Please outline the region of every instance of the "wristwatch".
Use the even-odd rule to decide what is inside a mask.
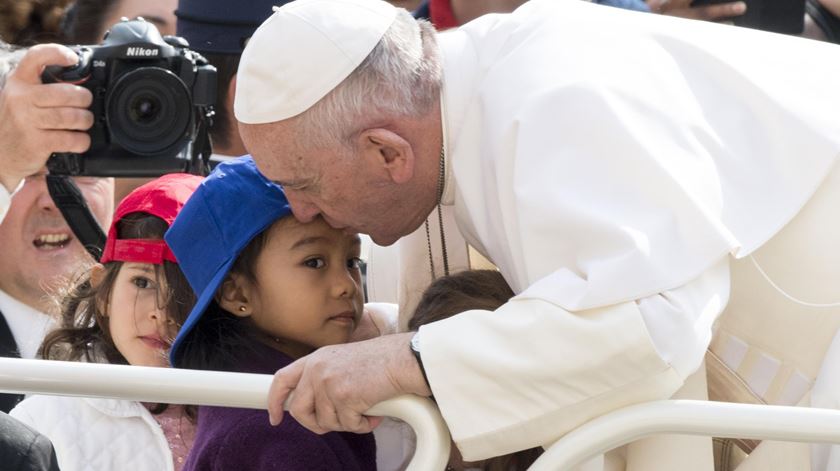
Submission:
[[[429,381],[422,361],[420,350],[419,335],[419,331],[412,336],[409,346],[417,362],[427,386],[431,389]]]

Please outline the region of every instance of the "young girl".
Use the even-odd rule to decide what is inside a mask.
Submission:
[[[168,366],[167,356],[169,345],[193,304],[194,299],[173,255],[163,240],[163,234],[202,179],[194,175],[171,174],[152,181],[134,190],[118,205],[100,263],[88,270],[63,299],[60,327],[46,337],[39,353],[44,359],[95,362],[160,367]],[[193,422],[184,406],[145,404],[131,401],[74,397],[34,396],[22,401],[10,414],[45,434],[54,444],[60,467],[63,471],[83,470],[181,470],[195,432]]]
[[[303,225],[293,218],[282,188],[264,179],[249,156],[220,164],[195,192],[165,237],[199,299],[172,346],[171,357],[174,367],[270,374],[322,346],[347,342],[361,317],[363,305],[359,267],[360,241],[358,236],[333,229],[321,219]],[[199,407],[197,437],[184,469],[188,470],[375,470],[375,444],[372,434],[332,433],[321,435],[308,431],[287,414],[279,426],[271,427],[267,410]]]
[[[408,324],[409,330],[416,331],[423,325],[445,319],[469,310],[496,310],[508,301],[515,294],[499,272],[494,270],[469,270],[437,279],[425,290]],[[476,463],[464,462],[457,448],[453,444],[449,461],[446,471],[480,470],[489,471],[525,471],[544,451],[539,447],[489,459]]]

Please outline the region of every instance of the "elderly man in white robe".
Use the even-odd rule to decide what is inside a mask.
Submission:
[[[418,230],[437,211],[450,208],[463,239],[498,267],[517,295],[495,312],[469,311],[411,332],[320,349],[277,373],[270,394],[270,414],[276,422],[291,391],[290,413],[311,431],[368,431],[379,422],[362,414],[375,403],[405,393],[434,397],[465,460],[476,460],[551,442],[587,420],[628,404],[669,397],[700,367],[712,335],[712,327],[730,298],[730,266],[755,253],[801,213],[826,183],[836,186],[840,145],[840,47],[728,26],[628,12],[570,0],[532,0],[510,15],[488,15],[443,35],[385,2],[374,0],[298,0],[282,7],[259,28],[244,51],[234,107],[243,140],[265,174],[284,186],[295,216],[303,222],[321,216],[334,227],[367,234],[384,246]],[[839,253],[836,242],[814,248],[837,281]],[[803,231],[840,234],[836,215]],[[427,246],[445,234],[426,229]],[[795,274],[813,267],[788,266]]]

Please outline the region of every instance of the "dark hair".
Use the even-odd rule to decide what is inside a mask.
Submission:
[[[97,287],[91,284],[91,271],[87,270],[73,281],[61,298],[59,327],[46,335],[38,353],[42,358],[52,360],[97,362],[103,359],[112,364],[129,364],[116,347],[110,333],[108,317],[105,315],[114,283],[123,265],[119,260],[104,264],[105,273]],[[175,263],[164,261],[162,265],[155,265],[155,275],[158,281],[157,286],[167,286],[166,292],[157,294],[168,318],[178,326],[182,325],[195,301],[195,297],[184,275]],[[158,217],[143,213],[133,213],[120,220],[117,225],[117,236],[121,239],[163,239],[163,235],[168,227],[167,223]],[[166,405],[162,404],[152,409],[152,413],[159,413],[166,409]],[[187,414],[192,417],[195,412],[188,407]],[[160,283],[163,278],[166,282]]]
[[[0,2],[0,38],[11,44],[28,47],[39,43],[56,42],[59,37],[59,31],[61,19],[68,4],[72,0],[15,0],[11,1]]]
[[[215,66],[217,70],[217,81],[215,115],[213,120],[213,124],[209,130],[213,146],[228,147],[231,143],[230,137],[235,130],[231,128],[231,116],[232,110],[227,109],[228,89],[233,77],[237,72],[239,66],[241,55],[237,54],[205,53],[201,53],[211,65]]]
[[[61,24],[61,42],[68,44],[99,44],[102,40],[102,34],[110,25],[104,24],[106,19],[119,4],[121,0],[76,0],[66,11]]]
[[[437,279],[425,290],[408,324],[410,330],[417,331],[420,326],[445,319],[469,310],[496,310],[511,299],[515,294],[499,272],[494,270],[468,270]],[[480,468],[487,471],[526,471],[543,452],[541,446],[505,455],[491,458],[480,463]],[[453,446],[453,454],[458,451]]]
[[[514,293],[501,274],[495,270],[468,270],[437,279],[425,290],[408,324],[409,330],[416,330],[422,325],[445,319],[462,312],[476,309],[493,311],[513,297]]]
[[[200,319],[182,341],[173,362],[180,368],[219,371],[236,371],[241,358],[249,353],[253,353],[262,335],[250,319],[236,316],[226,311],[215,301],[211,301]],[[268,239],[268,228],[249,242],[232,266],[229,274],[241,274],[254,283],[257,282],[253,268]]]

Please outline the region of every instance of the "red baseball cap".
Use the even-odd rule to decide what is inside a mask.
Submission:
[[[174,173],[162,176],[135,189],[120,202],[115,212],[113,221],[109,229],[106,242],[100,262],[104,263],[115,261],[161,264],[166,260],[178,262],[163,239],[117,239],[117,225],[125,216],[135,213],[144,213],[159,217],[170,226],[183,206],[204,178],[195,175],[180,173]]]

